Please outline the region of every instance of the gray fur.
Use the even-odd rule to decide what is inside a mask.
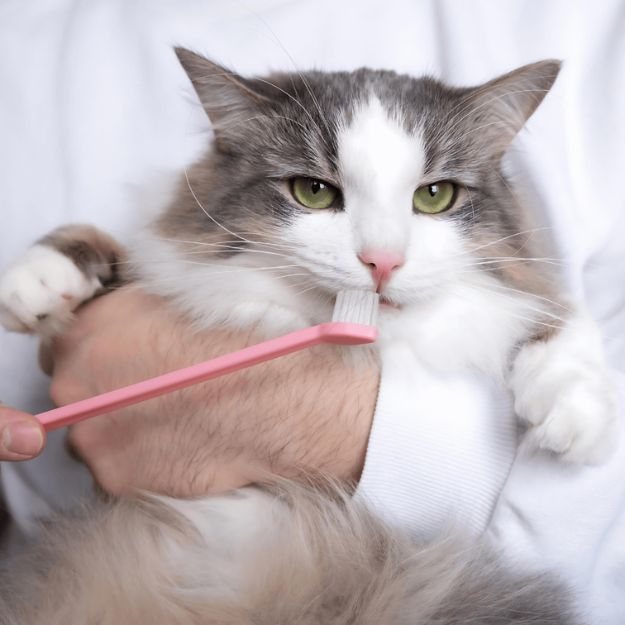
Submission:
[[[164,501],[140,499],[90,507],[68,519],[52,520],[36,549],[19,561],[7,562],[0,586],[6,605],[0,611],[1,625],[56,625],[97,623],[101,625],[347,625],[569,625],[576,623],[563,587],[550,577],[513,571],[480,541],[471,543],[451,534],[430,545],[420,545],[398,530],[391,529],[335,485],[310,488],[283,483],[266,494],[251,488],[215,500],[237,518],[244,517],[250,499],[254,502],[256,533],[249,536],[230,528],[235,524],[217,507],[202,520],[207,536]],[[239,557],[239,567],[230,571],[230,560]],[[28,573],[28,584],[24,584],[23,570]]]
[[[112,237],[90,225],[73,224],[59,227],[39,240],[40,244],[52,247],[72,260],[75,265],[89,278],[97,277],[103,286],[111,287],[117,285],[121,280],[119,267],[125,258],[125,250]]]

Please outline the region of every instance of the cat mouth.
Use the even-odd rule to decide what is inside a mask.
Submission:
[[[381,295],[380,299],[380,303],[381,307],[383,307],[387,309],[391,309],[400,310],[401,306],[395,302],[392,301],[388,299]]]

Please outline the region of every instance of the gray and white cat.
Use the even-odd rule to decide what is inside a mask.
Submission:
[[[212,123],[216,134],[204,157],[184,174],[172,203],[127,251],[106,235],[88,226],[64,226],[41,240],[8,270],[0,282],[0,319],[7,328],[50,336],[59,331],[79,304],[120,279],[137,281],[144,289],[165,296],[199,327],[255,325],[270,335],[330,319],[335,294],[342,289],[375,289],[381,294],[379,350],[401,340],[435,371],[477,368],[506,381],[514,395],[516,412],[527,426],[527,440],[574,463],[599,462],[608,454],[616,425],[614,396],[606,372],[599,333],[589,318],[557,289],[529,217],[515,201],[501,171],[502,154],[553,85],[560,63],[546,61],[523,67],[476,88],[452,88],[429,78],[415,79],[388,71],[282,74],[248,80],[184,49],[176,51]],[[124,609],[159,610],[149,620],[121,616],[120,606],[92,610],[108,622],[435,623],[561,623],[570,618],[520,573],[510,573],[483,547],[458,550],[454,541],[424,548],[380,524],[363,508],[341,496],[290,486],[279,497],[254,489],[228,497],[188,502],[171,501],[122,503],[82,522],[114,541],[124,525],[109,520],[129,515],[142,537],[136,547],[159,575],[131,585]],[[56,576],[75,576],[80,593],[97,593],[90,563],[47,548],[55,574],[36,581],[37,595],[52,596]],[[108,558],[105,568],[112,575],[126,575],[127,560],[100,553],[94,532],[83,529],[80,540],[56,535],[68,548]],[[304,529],[287,547],[261,543],[277,557],[259,556],[258,544],[247,554],[250,536],[272,536],[277,526],[290,528],[302,517]],[[67,604],[36,602],[23,622],[76,622]],[[287,577],[308,580],[294,601],[284,599]],[[334,584],[353,573],[339,554],[348,553],[355,571],[354,583]],[[195,583],[175,563],[183,558],[201,581]],[[472,586],[471,575],[481,567],[494,572]],[[104,595],[119,596],[112,578],[101,587]],[[529,604],[518,605],[520,587],[530,592]],[[409,557],[385,565],[397,548]],[[164,583],[168,589],[162,597],[151,592]],[[139,530],[145,524],[158,524],[158,531]],[[223,544],[232,558],[225,570]],[[248,577],[262,562],[259,579]],[[418,581],[431,574],[433,587]],[[323,549],[311,555],[311,544]]]

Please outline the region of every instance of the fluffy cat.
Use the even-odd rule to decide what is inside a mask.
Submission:
[[[600,336],[590,319],[559,292],[530,218],[517,204],[501,172],[500,160],[505,150],[550,89],[560,69],[555,60],[531,64],[475,88],[451,88],[429,78],[416,79],[386,71],[285,74],[247,80],[185,49],[176,51],[214,127],[214,139],[203,158],[184,174],[172,203],[128,250],[90,226],[65,226],[40,240],[0,280],[0,317],[6,328],[52,336],[68,321],[77,305],[120,280],[133,280],[147,290],[163,295],[199,327],[255,325],[269,335],[329,319],[338,289],[376,289],[382,297],[379,350],[400,340],[435,370],[478,368],[506,381],[514,395],[516,412],[527,426],[527,440],[574,463],[600,462],[609,452],[616,421],[614,400],[603,359]],[[303,551],[301,567],[309,566],[309,545],[322,544],[342,528],[348,542],[351,504],[341,501],[348,518],[336,527],[325,526],[323,508],[334,505],[326,495],[297,490],[296,505],[282,507],[284,524],[304,506],[317,532]],[[357,622],[469,622],[459,614],[401,618],[401,605],[414,599],[429,604],[409,583],[404,594],[389,586],[391,606],[384,601]],[[313,576],[327,592],[319,597],[322,606],[308,622],[349,622],[346,616],[326,618],[337,605],[358,604],[372,579],[366,577],[339,597],[318,577]],[[283,572],[279,568],[261,573],[268,580],[267,593],[254,616],[230,605],[219,622],[260,622],[284,622],[272,612],[279,603],[269,597]],[[469,590],[463,609],[513,600],[515,581],[505,593],[489,578],[483,588]],[[490,614],[471,622],[565,622],[538,610]],[[210,499],[196,502],[157,504],[179,512],[192,524],[196,508],[226,505]],[[99,524],[130,506],[130,515],[152,519],[149,504],[119,504]],[[439,573],[442,579],[472,570],[473,554]],[[364,512],[367,527],[384,534],[385,545],[406,540],[383,528]],[[454,591],[445,581],[433,605],[452,603]],[[183,622],[191,622],[198,595],[190,593]],[[412,575],[421,575],[419,557],[429,560],[429,551],[416,549]],[[266,495],[252,490],[245,498],[266,502]],[[446,563],[445,547],[431,546]],[[478,562],[492,562],[490,555],[479,552]],[[217,557],[207,544],[202,558]],[[329,559],[331,570],[341,564]],[[237,599],[253,601],[248,593]]]
[[[215,129],[215,139],[205,156],[185,173],[172,203],[127,252],[107,236],[91,227],[66,226],[45,237],[9,270],[0,281],[0,319],[8,329],[50,335],[57,331],[80,303],[120,278],[118,261],[130,254],[130,277],[146,289],[164,295],[202,327],[225,323],[246,328],[256,323],[270,335],[330,319],[335,293],[341,289],[377,289],[382,296],[379,349],[400,339],[433,368],[446,371],[474,367],[505,378],[516,399],[515,407],[537,446],[560,453],[564,459],[580,463],[601,461],[609,449],[615,424],[614,396],[606,376],[600,337],[591,320],[554,287],[552,269],[527,214],[519,208],[500,170],[501,155],[553,84],[560,67],[552,60],[527,66],[476,88],[449,88],[429,78],[415,79],[389,72],[363,69],[350,73],[277,74],[264,79],[244,79],[186,50],[177,52]]]

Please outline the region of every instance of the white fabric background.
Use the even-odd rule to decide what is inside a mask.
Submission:
[[[551,226],[566,264],[565,277],[571,289],[588,304],[602,327],[612,365],[625,372],[625,204],[623,189],[625,126],[625,4],[618,0],[400,0],[347,2],[288,0],[225,1],[195,0],[3,0],[0,5],[0,269],[33,240],[60,223],[87,220],[124,237],[164,201],[171,175],[198,155],[209,128],[170,49],[172,43],[188,46],[244,73],[299,68],[347,69],[367,65],[419,74],[428,72],[458,84],[474,84],[527,62],[553,57],[566,61],[560,78],[509,154],[508,164],[519,188],[531,204],[541,208],[544,223]],[[623,519],[625,472],[623,451],[608,467],[576,477],[542,462],[515,464],[490,526],[491,534],[521,559],[545,560],[592,589],[585,603],[593,613],[593,623],[625,623],[625,523]],[[387,424],[403,420],[419,436],[417,421],[394,410],[393,392],[379,409],[365,475],[366,496],[417,532],[422,520],[405,501],[423,494],[408,448],[399,453]],[[2,467],[2,481],[13,512],[24,530],[36,513],[69,500],[88,486],[89,480],[55,443],[39,461]],[[0,400],[33,412],[47,407],[46,381],[35,365],[35,342],[26,337],[0,333]],[[509,420],[489,442],[504,441],[499,471],[514,461]],[[476,473],[495,496],[502,487],[502,475]],[[477,411],[466,427],[477,441],[484,425]],[[454,511],[460,519],[469,517],[469,504]],[[450,450],[464,442],[450,431]],[[460,464],[456,471],[466,475],[469,467]]]

